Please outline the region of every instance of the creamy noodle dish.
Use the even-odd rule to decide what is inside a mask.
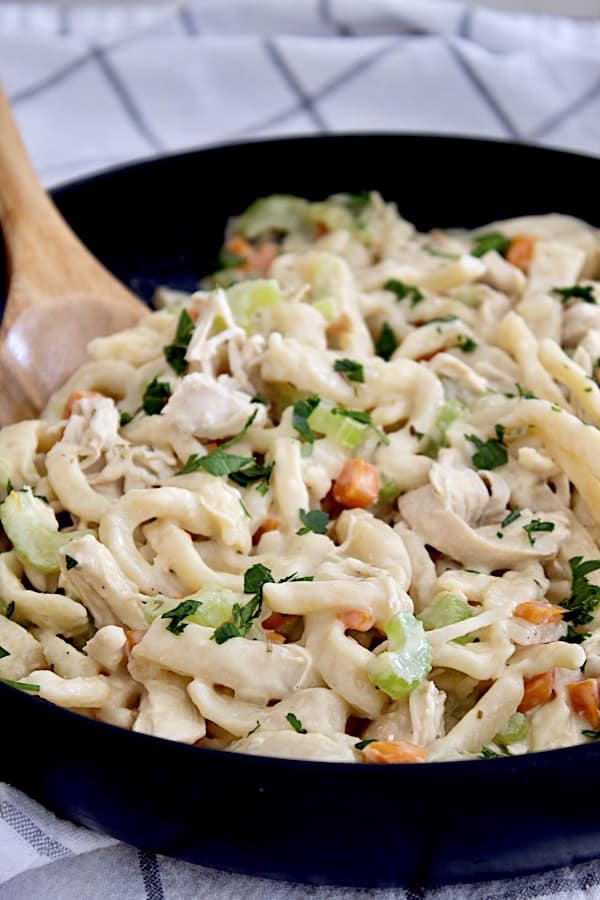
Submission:
[[[320,203],[280,194],[258,200],[229,224],[219,269],[192,295],[161,288],[153,311],[134,329],[91,341],[88,360],[52,399],[40,420],[23,421],[0,430],[0,674],[3,682],[102,722],[187,744],[267,756],[360,763],[404,763],[511,756],[600,740],[600,280],[600,233],[582,221],[556,214],[517,218],[476,229],[419,232],[375,193],[335,195]]]

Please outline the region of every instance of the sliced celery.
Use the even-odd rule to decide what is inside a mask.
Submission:
[[[0,521],[17,555],[21,561],[32,566],[42,573],[55,574],[60,571],[58,552],[60,548],[75,538],[92,532],[86,531],[60,532],[51,528],[50,524],[55,517],[45,502],[34,496],[30,487],[10,493],[0,507]]]
[[[442,406],[434,422],[432,433],[423,451],[423,454],[433,459],[437,459],[439,451],[445,443],[447,431],[451,424],[459,418],[465,415],[467,411],[466,407],[458,400],[451,400]]]
[[[249,206],[237,221],[236,226],[237,231],[248,238],[252,239],[269,232],[280,232],[287,233],[305,231],[312,235],[312,224],[309,217],[309,204],[307,200],[292,195],[274,194],[257,200]]]
[[[209,583],[196,592],[180,600],[168,598],[157,598],[146,605],[145,613],[146,617],[150,622],[187,601],[194,601],[200,604],[199,608],[193,613],[187,616],[185,621],[208,627],[215,628],[227,621],[231,618],[233,605],[240,600],[242,594],[238,594],[215,583]]]
[[[252,319],[260,309],[275,306],[281,301],[281,292],[277,281],[270,279],[255,279],[236,283],[227,289],[226,293],[228,302],[235,320],[237,324],[248,332],[250,331]]]
[[[315,432],[326,435],[339,445],[349,449],[354,449],[362,442],[369,426],[353,419],[333,414],[335,407],[326,401],[321,401],[308,418],[308,426]]]
[[[397,612],[385,627],[391,649],[373,657],[366,671],[371,682],[394,700],[407,696],[419,685],[431,670],[432,662],[432,651],[421,622],[408,612]]]
[[[337,310],[335,302],[332,297],[325,297],[313,303],[313,307],[323,316],[326,321],[330,322],[337,318]]]
[[[385,475],[383,475],[378,497],[378,503],[391,503],[400,495],[400,487],[397,481]]]
[[[529,728],[528,720],[524,714],[517,712],[509,717],[507,722],[494,738],[493,741],[501,746],[507,746],[510,744],[525,740],[528,734]]]
[[[458,594],[448,591],[442,591],[434,597],[432,603],[426,606],[418,615],[423,624],[426,631],[436,629],[468,619],[473,615],[472,609]],[[456,639],[456,643],[469,643],[473,639],[470,634]]]

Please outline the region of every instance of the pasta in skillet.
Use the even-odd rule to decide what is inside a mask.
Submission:
[[[191,296],[162,288],[155,310],[133,329],[91,342],[88,361],[54,397],[39,421],[26,421],[0,430],[0,677],[48,701],[123,728],[204,747],[271,756],[359,763],[439,761],[522,754],[600,739],[600,281],[600,235],[591,226],[563,215],[523,217],[474,230],[417,232],[389,203],[374,194],[340,194],[318,203],[281,195],[263,198],[230,223],[218,270]]]

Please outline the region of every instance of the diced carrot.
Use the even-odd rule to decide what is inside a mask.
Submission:
[[[600,725],[599,694],[598,683],[597,679],[588,679],[581,681],[567,684],[566,686],[572,708],[579,715],[586,719],[593,729],[598,729]]]
[[[513,265],[527,273],[529,269],[537,240],[536,236],[528,235],[519,235],[512,239],[505,258]]]
[[[276,530],[279,526],[278,520],[272,518],[266,520],[254,533],[252,539],[253,545],[257,545],[263,535],[268,532]]]
[[[65,404],[63,418],[69,418],[72,414],[75,403],[81,399],[86,398],[98,397],[103,396],[101,393],[95,391],[83,390],[77,390],[70,393]]]
[[[252,248],[248,242],[240,235],[235,235],[227,242],[226,247],[231,253],[244,258],[244,263],[239,265],[238,268],[246,268],[248,264],[248,260],[252,252]]]
[[[316,221],[314,224],[315,232],[315,236],[318,238],[323,236],[329,232],[329,229],[325,222],[320,221]]]
[[[554,670],[548,670],[550,671],[524,679],[524,694],[521,702],[518,708],[519,712],[525,713],[551,700],[554,694]]]
[[[252,272],[263,276],[267,274],[273,261],[278,253],[278,248],[275,243],[267,241],[261,243],[256,247],[254,247],[238,234],[228,241],[226,246],[228,250],[236,255],[244,258],[244,262],[238,264],[235,268],[239,269],[246,272]]]
[[[402,740],[394,741],[376,741],[366,746],[363,752],[363,756],[367,762],[381,764],[404,763],[413,763],[424,762],[426,758],[426,753],[424,748],[418,745]]]
[[[345,610],[337,614],[337,618],[343,622],[346,628],[356,631],[363,632],[369,631],[375,624],[375,617],[370,610],[357,608]]]
[[[346,508],[366,508],[375,502],[378,496],[380,485],[379,470],[373,465],[361,459],[348,459],[333,486],[333,498]]]
[[[514,611],[514,615],[524,619],[533,624],[547,624],[556,623],[562,620],[564,610],[560,607],[544,601],[525,601],[517,606]]]
[[[262,622],[263,629],[275,631],[287,622],[293,616],[276,612],[272,612],[270,616]]]

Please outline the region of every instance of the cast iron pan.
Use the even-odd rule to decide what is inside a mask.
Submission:
[[[289,761],[204,750],[128,732],[75,715],[0,684],[2,731],[2,776],[61,815],[146,849],[229,870],[305,882],[374,886],[402,884],[417,886],[531,873],[600,856],[600,821],[594,800],[600,790],[600,747],[593,744],[518,758],[418,765],[376,766]],[[188,288],[214,267],[227,217],[244,209],[254,198],[275,192],[294,193],[316,199],[338,191],[378,190],[421,228],[478,225],[497,218],[529,213],[564,212],[600,225],[595,189],[600,171],[599,160],[543,149],[475,140],[399,135],[360,135],[283,140],[209,149],[134,165],[72,184],[55,191],[56,202],[77,233],[106,266],[147,299],[158,282]]]

